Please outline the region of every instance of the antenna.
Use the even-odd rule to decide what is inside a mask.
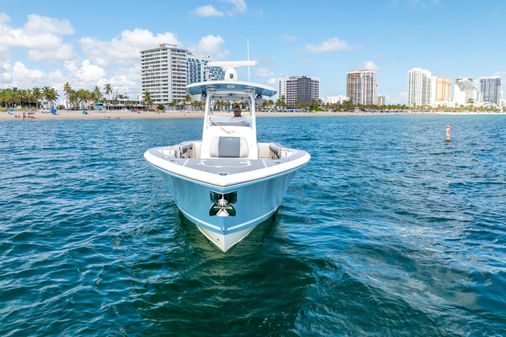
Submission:
[[[247,60],[250,61],[250,54],[249,39],[246,39],[247,45]],[[248,81],[251,82],[250,66],[248,64]]]
[[[246,65],[249,69],[250,66],[256,66],[256,61],[211,61],[206,64],[210,67],[221,67],[225,69],[225,80],[231,81],[235,81],[238,80],[236,68],[241,67],[245,67]]]

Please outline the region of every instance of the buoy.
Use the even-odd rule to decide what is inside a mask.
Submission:
[[[452,126],[448,125],[446,127],[446,142],[449,142],[451,138],[451,127]]]

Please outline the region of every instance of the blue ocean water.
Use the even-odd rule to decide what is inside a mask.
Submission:
[[[115,120],[0,122],[0,336],[157,336],[161,335],[288,336],[506,336],[506,116],[355,116],[351,117],[287,118],[259,118],[259,141],[275,141],[311,152],[313,161],[298,172],[276,217],[262,226],[227,254],[223,254],[180,216],[162,177],[142,160],[145,149],[200,138],[201,120]],[[444,142],[446,124],[452,124],[452,142]]]

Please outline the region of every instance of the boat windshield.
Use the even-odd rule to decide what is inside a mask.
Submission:
[[[215,100],[213,106],[213,108],[211,112],[209,121],[211,126],[237,126],[252,127],[252,118],[250,106],[249,102],[245,101],[235,101]]]
[[[249,116],[242,116],[238,117],[232,116],[216,115],[214,115],[210,117],[210,125],[213,126],[241,126],[250,127],[251,125],[251,117]]]

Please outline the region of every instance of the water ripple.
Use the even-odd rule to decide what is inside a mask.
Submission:
[[[506,138],[506,117],[500,116],[378,117],[312,118],[264,118],[258,120],[259,140],[273,140],[312,152],[312,162],[298,172],[277,215],[227,254],[222,254],[179,214],[165,180],[145,164],[141,156],[146,148],[200,138],[201,120],[133,120],[0,122],[0,336],[44,335],[115,336],[135,335],[316,336],[498,336],[506,334]],[[452,124],[453,140],[447,145],[443,139],[445,124]]]

